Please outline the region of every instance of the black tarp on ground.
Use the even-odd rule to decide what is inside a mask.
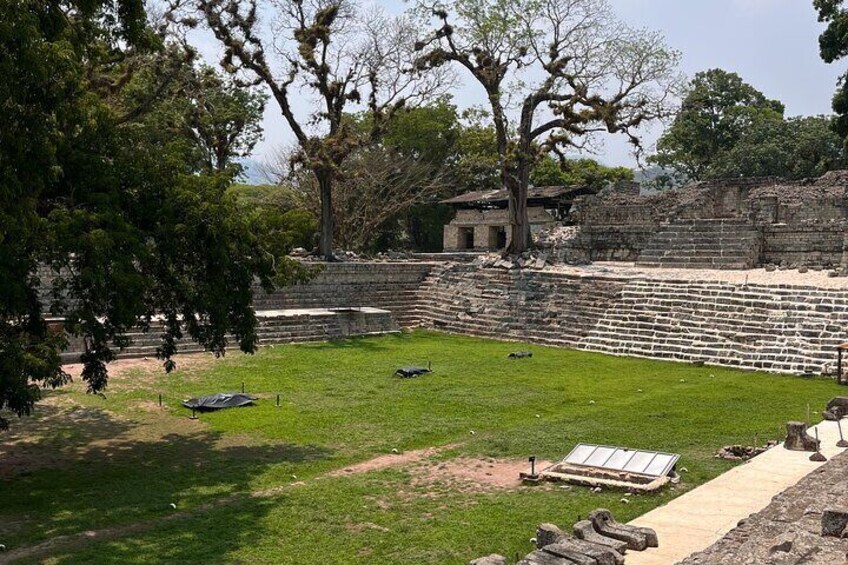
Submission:
[[[394,374],[403,378],[413,378],[431,372],[430,368],[423,367],[419,367],[411,366],[409,367],[402,367],[398,369]]]
[[[217,393],[215,394],[190,399],[182,403],[183,407],[200,411],[209,411],[252,405],[257,398],[247,394],[239,393]]]

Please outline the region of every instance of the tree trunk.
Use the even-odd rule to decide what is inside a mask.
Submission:
[[[521,254],[529,249],[531,240],[529,219],[527,205],[528,183],[522,181],[520,173],[518,179],[513,178],[509,180],[508,184],[509,198],[509,216],[511,239],[510,243],[505,254],[512,255]]]
[[[530,137],[531,133],[533,104],[532,99],[524,104],[519,132],[518,149],[515,166],[514,175],[507,174],[506,179],[509,192],[509,215],[511,231],[511,241],[506,253],[514,255],[520,254],[530,249],[532,241],[527,203],[531,169],[533,161],[532,147]]]
[[[327,173],[316,173],[319,184],[321,203],[321,217],[319,251],[319,256],[328,261],[334,261],[333,246],[334,223],[332,201],[332,175]]]

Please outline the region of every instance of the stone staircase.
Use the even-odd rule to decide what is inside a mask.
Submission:
[[[579,343],[581,349],[613,354],[685,361],[701,360],[711,364],[779,372],[801,373],[807,371],[819,373],[828,365],[835,369],[836,346],[845,341],[848,327],[848,292],[804,287],[741,285],[717,282],[691,282],[635,280],[624,286],[614,303]]]
[[[551,272],[492,269],[483,269],[466,265],[449,265],[435,268],[421,286],[420,315],[426,326],[443,331],[508,340],[523,340],[551,345],[575,346],[587,335],[593,325],[611,306],[612,301],[623,286],[625,281],[596,278],[574,278]]]
[[[254,298],[254,306],[258,311],[267,310],[306,308],[372,307],[391,311],[400,327],[411,327],[419,325],[421,321],[418,311],[419,287],[435,264],[408,262],[376,263],[333,263],[324,265],[324,271],[308,283],[289,286],[269,295],[258,288]]]
[[[389,311],[367,309],[363,312],[333,312],[325,310],[305,311],[265,311],[257,312],[258,320],[257,332],[259,346],[265,345],[325,341],[346,337],[396,332],[400,329]],[[117,355],[122,358],[143,357],[155,357],[157,348],[160,344],[161,326],[153,326],[149,332],[134,331],[127,335],[133,343]],[[179,354],[194,353],[204,351],[203,347],[190,340],[182,340],[179,345]],[[65,362],[78,362],[80,347],[73,347],[64,356]],[[231,340],[230,348],[235,351],[238,347],[235,341]]]
[[[576,276],[548,271],[481,269],[461,264],[435,268],[421,286],[421,316],[426,326],[443,331],[498,339],[521,340],[611,354],[688,362],[699,361],[714,365],[792,373],[835,371],[836,346],[848,340],[848,291],[797,286],[739,285],[722,282],[628,279],[605,276]]]
[[[744,269],[753,268],[758,264],[762,246],[762,236],[754,227],[744,221],[736,219],[692,219],[688,220],[678,220],[664,225],[647,243],[637,259],[637,265],[648,267],[719,269]]]

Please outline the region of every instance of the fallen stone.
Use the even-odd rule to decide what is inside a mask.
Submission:
[[[519,565],[571,565],[575,564],[582,565],[597,565],[596,561],[586,557],[582,562],[553,555],[549,553],[539,550],[527,555],[527,556],[516,564]]]
[[[822,529],[821,536],[843,538],[848,537],[848,510],[842,509],[838,510],[830,509],[824,511],[822,515]]]
[[[814,452],[818,451],[820,442],[814,438],[807,434],[807,424],[803,422],[787,422],[787,436],[784,442],[785,449],[789,450]]]
[[[567,537],[567,534],[554,524],[545,523],[538,526],[536,532],[536,544],[538,549],[541,549],[546,546],[556,543],[558,539]]]
[[[581,565],[600,565],[597,559],[585,554],[580,550],[567,543],[560,543],[551,545],[545,547],[542,551],[551,555],[565,559],[569,562]]]
[[[649,547],[658,547],[658,539],[655,531],[649,528],[643,528],[617,523],[609,510],[603,509],[599,509],[590,513],[588,517],[592,523],[595,530],[603,536],[626,542],[629,548],[638,551],[642,551]]]
[[[829,401],[823,414],[823,418],[830,420],[841,420],[848,412],[848,397],[835,397]]]
[[[580,539],[597,544],[606,546],[621,554],[625,553],[628,546],[626,542],[616,539],[606,537],[600,534],[595,530],[591,521],[587,520],[582,520],[573,525],[573,529],[574,535]]]
[[[561,538],[557,543],[548,545],[543,548],[543,551],[573,560],[572,555],[575,554],[587,557],[593,560],[599,565],[624,565],[625,561],[624,556],[607,547],[597,545],[574,538]]]
[[[488,556],[473,560],[468,565],[508,565],[508,559],[498,554],[493,554]]]
[[[624,565],[624,557],[621,553],[609,545],[590,542],[573,536],[563,531],[554,524],[541,524],[536,531],[537,548],[547,551],[552,547],[557,549],[551,553],[562,556],[562,550],[576,551],[596,560],[599,565]],[[608,540],[614,542],[616,540]]]

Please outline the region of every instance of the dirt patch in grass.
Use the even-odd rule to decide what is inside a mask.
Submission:
[[[403,453],[383,455],[363,462],[339,469],[327,474],[326,477],[335,478],[364,473],[396,467],[408,466],[416,464],[447,450],[457,447],[455,444],[445,446],[408,451]]]
[[[367,530],[372,530],[382,532],[390,532],[389,528],[384,527],[370,522],[364,523],[349,523],[344,526],[346,530],[351,533],[360,533]]]
[[[157,380],[166,374],[162,361],[153,357],[145,357],[141,358],[120,359],[108,364],[109,378],[109,390],[116,391],[153,387],[157,384]],[[177,371],[190,376],[201,372],[222,359],[216,358],[212,353],[195,353],[176,356],[174,359],[177,364]],[[65,371],[73,378],[74,384],[70,387],[85,387],[81,379],[83,364],[70,364],[64,366]]]
[[[531,471],[528,460],[504,460],[489,458],[472,459],[462,457],[429,465],[416,472],[414,482],[418,485],[424,485],[437,483],[450,485],[464,491],[513,490],[523,485],[518,474]],[[541,469],[551,464],[545,461],[539,461],[536,468]]]

